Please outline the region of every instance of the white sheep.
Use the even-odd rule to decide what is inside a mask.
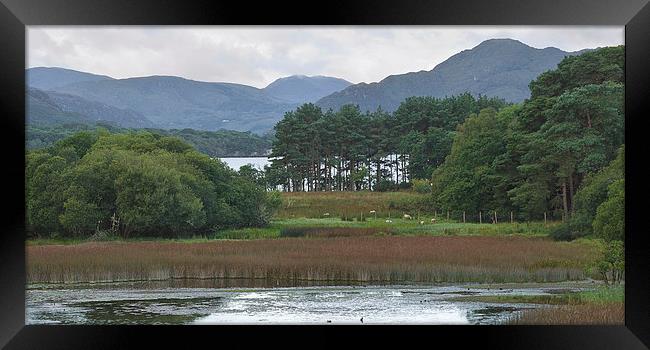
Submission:
[[[373,214],[377,213],[376,212],[375,210],[372,210],[368,213]]]
[[[432,218],[431,221],[431,223],[436,223],[436,219],[434,218]]]
[[[330,216],[330,213],[324,213],[323,216]]]
[[[392,220],[388,219],[384,222],[388,223],[392,223]]]
[[[413,218],[408,214],[404,214],[403,217],[403,219],[406,219],[410,220]]]
[[[424,225],[424,221],[420,221],[420,223],[419,221],[420,225]]]

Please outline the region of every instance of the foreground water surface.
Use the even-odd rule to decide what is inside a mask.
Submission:
[[[58,286],[30,286],[27,291],[26,319],[29,324],[281,324],[499,324],[525,309],[544,306],[533,304],[501,304],[453,300],[460,296],[485,295],[534,295],[555,293],[581,289],[576,287],[564,288],[540,286],[521,288],[490,288],[480,285],[447,286],[405,285],[375,286],[309,286],[264,288],[260,287],[238,288],[196,284],[160,283],[142,282],[68,287]]]

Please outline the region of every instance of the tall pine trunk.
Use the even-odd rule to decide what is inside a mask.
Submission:
[[[567,190],[567,186],[566,181],[565,179],[562,183],[563,206],[563,211],[564,215],[563,216],[563,220],[566,220],[568,217],[568,207]]]

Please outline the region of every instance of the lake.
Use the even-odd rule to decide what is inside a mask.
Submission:
[[[259,170],[263,170],[265,165],[270,165],[271,163],[268,157],[224,157],[219,159],[228,165],[228,166],[237,171],[244,165],[249,164],[258,169]],[[369,174],[373,178],[376,173],[376,169],[373,165],[370,169]],[[393,182],[397,180],[397,174],[395,173],[392,178]],[[395,155],[390,155],[392,156],[384,158],[384,160],[388,160],[390,158],[395,157]],[[385,169],[389,169],[389,166],[384,165],[380,168]],[[336,175],[336,169],[332,169],[332,175]],[[408,161],[404,164],[408,165]]]
[[[559,287],[541,286],[529,288],[487,288],[481,285],[449,285],[443,286],[407,285],[308,286],[267,288],[261,287],[235,287],[215,288],[207,281],[194,283],[169,281],[165,282],[140,282],[101,284],[90,284],[83,286],[31,286],[26,292],[27,308],[27,324],[269,324],[491,324],[500,324],[516,313],[528,308],[541,307],[535,304],[500,304],[451,300],[455,297],[473,295],[535,295],[556,293]]]
[[[250,164],[259,170],[263,170],[265,165],[270,165],[270,160],[266,157],[226,157],[222,158],[218,158],[222,161],[227,165],[233,169],[238,171],[242,165]]]

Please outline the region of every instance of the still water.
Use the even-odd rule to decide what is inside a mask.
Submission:
[[[315,286],[260,288],[217,288],[202,286],[182,286],[165,283],[142,283],[88,285],[81,287],[56,287],[32,286],[27,291],[26,324],[227,324],[494,324],[499,324],[525,309],[541,306],[533,304],[500,304],[453,300],[459,296],[516,294],[521,295],[534,295],[554,293],[559,289],[543,287],[513,289],[495,288],[489,289],[479,286],[430,286],[408,285],[374,286]]]
[[[249,164],[255,168],[259,170],[263,170],[265,165],[270,165],[270,160],[266,157],[228,157],[226,158],[218,158],[223,162],[231,168],[237,171],[239,170],[241,166]]]

